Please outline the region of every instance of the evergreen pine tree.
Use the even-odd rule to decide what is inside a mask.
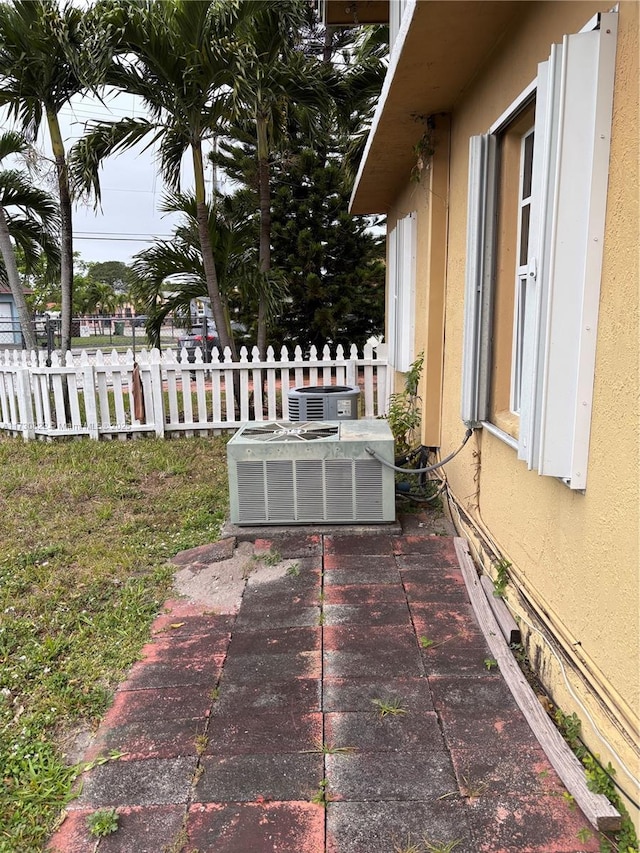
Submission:
[[[354,343],[361,347],[371,335],[382,333],[384,326],[384,283],[385,279],[383,239],[372,231],[370,217],[353,217],[348,212],[349,192],[339,158],[322,149],[314,150],[305,148],[274,167],[272,226],[272,264],[281,270],[288,286],[289,299],[271,329],[270,341],[274,344],[299,345],[303,347]]]

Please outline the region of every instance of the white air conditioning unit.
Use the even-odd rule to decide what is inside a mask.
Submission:
[[[244,424],[227,444],[231,513],[231,522],[240,525],[269,524],[304,524],[321,523],[342,524],[391,522],[395,520],[395,485],[394,472],[368,452],[367,447],[388,463],[394,463],[394,440],[386,420],[365,419],[340,422],[269,422]]]
[[[348,386],[328,385],[326,386],[304,386],[293,389],[288,392],[289,417],[291,421],[308,421],[315,420],[326,421],[349,420],[358,418],[358,404],[360,392],[358,386]]]

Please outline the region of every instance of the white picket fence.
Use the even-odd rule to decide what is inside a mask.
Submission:
[[[327,345],[320,354],[312,346],[306,359],[298,346],[290,359],[287,347],[283,347],[278,361],[270,347],[264,362],[255,346],[250,354],[244,346],[237,361],[233,361],[229,348],[222,355],[214,348],[211,363],[204,363],[199,349],[194,363],[188,363],[186,352],[143,350],[134,357],[133,351],[87,354],[67,353],[64,361],[55,352],[48,367],[45,352],[0,351],[0,430],[26,439],[67,437],[116,438],[123,440],[140,432],[159,436],[209,434],[237,428],[240,422],[289,419],[288,389],[305,386],[334,385],[360,386],[361,392],[361,417],[377,417],[385,414],[391,390],[386,345],[366,346],[361,357],[353,344],[347,355],[339,345],[333,357]],[[136,419],[134,400],[134,364],[138,364],[145,415]]]

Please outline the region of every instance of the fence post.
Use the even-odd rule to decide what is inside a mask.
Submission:
[[[348,358],[346,366],[346,384],[353,387],[358,385],[358,351],[355,344],[351,344]]]
[[[239,364],[248,366],[239,371],[240,412],[240,421],[244,422],[249,421],[249,386],[248,351],[246,346],[241,346],[240,353]]]
[[[289,397],[288,397],[290,386],[290,372],[287,365],[289,360],[287,347],[283,345],[281,349],[280,357],[281,395],[281,403],[282,421],[289,421]]]
[[[153,406],[155,433],[158,438],[163,438],[165,434],[165,418],[163,394],[161,363],[161,357],[158,348],[153,348],[150,353],[150,366]]]
[[[26,441],[35,438],[35,428],[33,407],[31,391],[30,371],[23,358],[23,363],[16,371],[18,406],[23,438]]]
[[[76,367],[73,355],[71,351],[67,351],[64,360],[66,368],[73,368],[73,372],[66,373],[67,392],[72,426],[78,429],[82,428],[80,412],[78,389],[78,371]]]
[[[254,421],[264,421],[263,387],[262,378],[262,368],[260,367],[252,370]],[[260,353],[256,345],[252,349],[252,363],[261,364]]]
[[[384,343],[380,343],[375,348],[375,356],[378,363],[376,367],[378,391],[378,415],[386,415],[388,411],[389,400],[392,392],[391,385],[391,381],[392,375],[389,367],[388,358],[388,344]],[[380,364],[381,360],[385,364]]]
[[[267,415],[269,420],[273,421],[277,419],[276,379],[275,354],[272,345],[267,348],[266,360],[268,364],[273,365],[267,368]]]
[[[371,343],[367,342],[364,346],[363,353],[364,368],[363,366],[364,380],[365,412],[365,417],[374,417],[381,412],[376,410],[374,395],[374,382],[375,370],[373,364],[373,349]]]
[[[236,407],[234,375],[235,371],[231,368],[224,369],[225,381],[225,398],[226,420],[232,423],[236,421],[235,413]],[[224,364],[233,364],[232,354],[229,347],[225,347],[223,355],[224,357]]]
[[[99,435],[98,418],[95,381],[95,369],[90,363],[86,350],[82,350],[80,361],[80,365],[83,377],[83,387],[85,407],[85,416],[89,437],[94,440],[99,440]]]

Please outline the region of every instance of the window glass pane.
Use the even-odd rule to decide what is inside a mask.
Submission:
[[[516,305],[515,333],[514,340],[514,362],[513,367],[512,410],[515,414],[519,414],[521,405],[522,375],[524,343],[524,329],[526,309],[527,281],[526,276],[521,276],[517,282]]]
[[[525,139],[524,146],[524,162],[522,194],[522,200],[527,199],[531,196],[532,178],[533,150],[534,140],[534,133],[530,133]]]
[[[522,206],[521,210],[520,227],[520,243],[519,266],[526,266],[528,257],[529,235],[530,213],[530,203]]]
[[[532,189],[533,126],[535,119],[535,103],[532,99],[523,110],[518,110],[511,121],[502,128],[500,136],[499,193],[496,240],[495,284],[493,295],[491,339],[491,375],[490,418],[495,425],[514,438],[518,438],[522,356],[524,352],[523,325],[521,321],[522,297],[519,284],[528,274],[528,254],[530,247],[530,193]]]

